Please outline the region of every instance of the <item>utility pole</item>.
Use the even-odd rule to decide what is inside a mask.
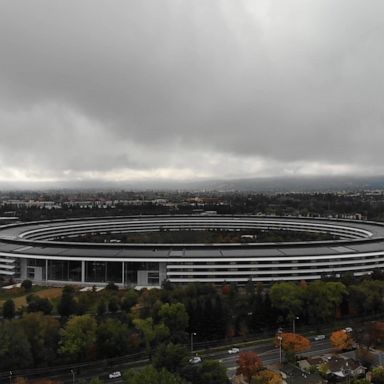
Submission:
[[[191,354],[193,354],[193,336],[196,336],[197,334],[196,332],[192,332],[190,335],[191,342],[190,340],[191,348]]]
[[[280,366],[282,363],[282,336],[278,336],[277,338],[279,342],[279,356]]]
[[[72,384],[75,384],[75,373],[73,369],[70,370],[70,371],[72,375]]]
[[[296,329],[295,324],[296,320],[300,319],[299,318],[298,316],[294,316],[293,319],[293,333],[295,334],[296,333]]]

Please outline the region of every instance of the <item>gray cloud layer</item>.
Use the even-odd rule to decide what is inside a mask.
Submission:
[[[328,0],[313,2],[294,0],[209,0],[55,0],[1,0],[0,8],[0,179],[41,180],[98,178],[115,180],[157,178],[232,177],[303,174],[384,173],[383,108],[384,3],[380,1]]]

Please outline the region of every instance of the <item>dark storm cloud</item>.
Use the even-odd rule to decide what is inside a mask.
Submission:
[[[384,89],[383,85],[384,25],[382,19],[384,4],[380,1],[284,1],[190,1],[184,0],[90,1],[11,0],[0,2],[0,178],[123,178],[216,176],[227,177],[284,174],[381,173],[384,156],[381,148],[384,137],[382,104]]]

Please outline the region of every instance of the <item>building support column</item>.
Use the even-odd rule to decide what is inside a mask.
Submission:
[[[20,277],[23,281],[24,280],[27,278],[27,274],[28,264],[27,259],[20,259],[19,263],[20,267]]]
[[[48,259],[46,259],[45,262],[45,281],[48,281]]]
[[[162,284],[167,278],[167,264],[163,262],[160,262],[159,265],[159,284],[162,285]]]
[[[84,283],[85,281],[85,261],[81,261],[81,282]]]
[[[21,259],[20,260],[20,278],[23,280],[27,279],[27,266],[28,264],[27,259],[23,258]]]
[[[125,286],[125,264],[126,263],[122,262],[122,284],[124,288]]]

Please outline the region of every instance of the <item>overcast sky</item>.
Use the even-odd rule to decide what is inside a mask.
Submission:
[[[292,175],[384,174],[384,1],[328,0],[34,0],[0,0],[0,181],[42,181],[85,180],[122,181],[157,179],[233,178]]]

